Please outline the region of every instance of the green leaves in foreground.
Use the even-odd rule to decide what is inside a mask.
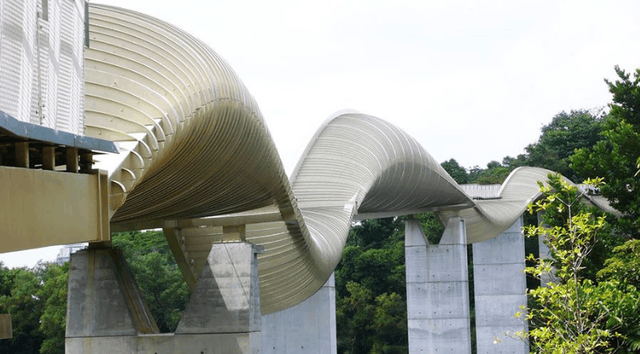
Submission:
[[[551,212],[554,220],[548,220],[552,227],[538,226],[527,227],[523,230],[528,237],[536,236],[545,237],[553,259],[538,259],[535,266],[525,268],[527,272],[538,278],[549,273],[553,275],[548,285],[528,291],[532,304],[525,317],[531,325],[529,333],[517,333],[521,338],[530,340],[532,352],[541,353],[624,353],[640,349],[636,340],[637,316],[640,312],[640,297],[636,288],[617,279],[609,279],[596,283],[585,277],[583,263],[603,232],[608,232],[608,226],[603,216],[594,215],[584,207],[576,187],[564,182],[560,175],[549,174],[547,186],[541,184],[542,199],[528,207],[531,212],[545,211]],[[598,186],[602,181],[597,179],[586,182]]]

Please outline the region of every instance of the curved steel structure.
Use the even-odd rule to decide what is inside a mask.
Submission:
[[[352,221],[356,215],[399,215],[425,211],[438,211],[443,219],[459,214],[467,221],[468,241],[475,242],[493,237],[509,227],[522,213],[529,202],[538,195],[537,180],[544,180],[548,171],[534,167],[515,170],[503,186],[500,200],[473,201],[411,136],[383,120],[360,113],[342,113],[329,119],[312,139],[290,179],[286,176],[276,149],[256,103],[227,63],[201,42],[173,26],[150,17],[123,9],[90,4],[90,47],[85,54],[86,108],[86,135],[116,142],[121,154],[95,156],[96,167],[107,170],[111,183],[111,223],[115,229],[144,225],[163,226],[185,277],[193,283],[206,259],[211,243],[222,239],[223,228],[246,224],[246,240],[266,248],[259,261],[262,309],[265,314],[293,306],[310,296],[322,286],[338,263]]]

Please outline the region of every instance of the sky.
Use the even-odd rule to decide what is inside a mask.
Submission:
[[[557,113],[574,109],[588,109],[606,106],[612,98],[603,79],[615,79],[615,64],[628,71],[640,68],[640,0],[591,1],[505,0],[385,0],[264,1],[222,0],[210,1],[102,0],[93,2],[128,8],[159,18],[185,30],[211,47],[229,63],[256,99],[289,175],[316,129],[336,111],[351,109],[382,118],[409,132],[439,162],[454,158],[464,167],[485,166],[488,162],[523,153],[525,146],[536,141],[543,125],[548,124]],[[11,266],[34,263],[34,256],[19,253],[0,255],[0,261]],[[53,260],[59,247],[46,252],[31,252]]]

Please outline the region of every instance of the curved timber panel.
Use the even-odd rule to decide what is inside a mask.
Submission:
[[[259,260],[262,311],[266,314],[290,307],[308,298],[324,284],[339,261],[354,216],[401,215],[424,211],[438,211],[444,220],[458,213],[467,220],[468,241],[475,242],[493,237],[509,227],[538,192],[536,181],[546,179],[547,170],[524,168],[514,171],[503,187],[501,200],[476,202],[470,199],[443,169],[411,136],[384,120],[356,112],[338,114],[326,121],[309,144],[289,181],[279,156],[255,101],[227,63],[201,42],[175,27],[145,15],[118,8],[89,4],[91,48],[85,52],[86,108],[86,135],[114,141],[121,153],[95,156],[96,168],[107,170],[111,183],[111,224],[164,223],[169,242],[183,253],[177,259],[186,278],[193,280],[204,263],[212,243],[222,238],[224,224],[213,226],[212,217],[228,216],[226,220],[259,220],[246,225],[246,240],[266,248]],[[185,219],[191,227],[180,226]]]

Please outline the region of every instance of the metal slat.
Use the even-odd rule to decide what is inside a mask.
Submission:
[[[470,243],[490,238],[510,227],[538,192],[537,180],[544,180],[548,171],[534,168],[521,168],[514,171],[499,191],[499,200],[473,200],[409,134],[381,119],[357,112],[343,112],[330,117],[311,140],[290,180],[286,175],[277,151],[255,101],[227,63],[203,43],[173,26],[145,15],[103,5],[90,5],[90,35],[96,38],[95,48],[88,48],[84,58],[87,92],[86,126],[89,137],[114,139],[120,153],[95,156],[95,167],[108,171],[111,189],[111,223],[125,225],[141,225],[175,221],[175,225],[164,225],[171,234],[172,249],[188,279],[194,280],[207,255],[210,243],[220,239],[215,234],[195,227],[227,220],[220,225],[224,228],[265,212],[271,216],[260,223],[246,226],[247,241],[267,246],[259,258],[261,304],[264,315],[290,307],[309,297],[324,284],[337,264],[356,213],[393,215],[436,209],[444,222],[452,217],[463,217],[467,222],[467,236]],[[57,125],[71,130],[82,125],[75,113],[81,111],[83,88],[78,83],[81,49],[78,1],[63,1],[60,14],[61,31],[58,68]],[[6,54],[2,42],[2,59],[19,60]],[[214,216],[219,218],[194,220]]]

